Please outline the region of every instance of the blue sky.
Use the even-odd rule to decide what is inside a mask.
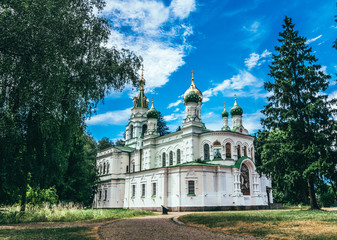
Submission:
[[[266,104],[266,92],[263,87],[264,81],[269,80],[268,72],[275,46],[279,45],[277,40],[285,16],[291,17],[300,35],[307,38],[307,43],[312,49],[324,71],[332,76],[331,85],[326,92],[331,97],[337,97],[337,87],[335,83],[337,68],[337,51],[332,48],[333,41],[337,38],[337,25],[334,21],[334,17],[337,13],[335,0],[313,1],[287,0],[282,1],[268,0],[203,0],[167,0],[161,1],[149,0],[106,0],[107,4],[102,14],[111,20],[113,28],[108,45],[131,50],[144,58],[144,77],[146,81],[146,96],[150,99],[154,96],[156,109],[162,112],[172,132],[181,125],[185,114],[182,95],[190,85],[191,70],[195,70],[195,84],[203,92],[204,98],[202,110],[202,119],[208,129],[219,130],[222,126],[221,114],[225,100],[228,112],[234,103],[234,94],[237,94],[238,104],[244,109],[243,124],[252,134],[261,128],[260,120],[263,116],[260,112]],[[94,116],[87,120],[88,130],[97,141],[105,136],[115,140],[122,137],[130,115],[130,110],[133,105],[132,98],[138,91],[127,85],[122,92],[112,92],[104,99],[104,104],[100,103]]]

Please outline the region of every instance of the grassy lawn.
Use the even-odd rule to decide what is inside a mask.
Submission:
[[[200,213],[182,216],[178,219],[187,224],[195,226],[208,228],[214,230],[265,238],[270,239],[337,239],[337,212],[318,211],[298,210],[273,210],[269,211],[266,210],[262,211],[254,211],[224,212]]]
[[[92,240],[96,239],[96,231],[91,227],[64,227],[60,228],[47,228],[13,229],[0,229],[0,239],[3,240],[7,239],[14,240],[24,240],[28,239],[33,240],[43,240],[47,239],[54,240]]]
[[[21,213],[18,207],[14,207],[0,208],[0,240],[8,239],[13,240],[22,240],[26,239],[39,240],[47,239],[74,240],[80,239],[78,240],[96,239],[98,224],[95,223],[123,218],[127,218],[139,216],[152,215],[155,213],[142,210],[120,209],[84,209],[78,206],[74,206],[67,204],[69,205],[59,205],[39,207],[28,207],[25,213]]]

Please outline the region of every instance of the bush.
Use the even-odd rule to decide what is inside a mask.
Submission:
[[[42,204],[47,202],[51,204],[56,204],[58,201],[58,197],[55,186],[51,187],[47,189],[41,189],[38,187],[34,189],[28,185],[27,198],[27,202],[28,204],[37,205],[42,205]]]
[[[329,207],[334,204],[335,199],[334,195],[332,191],[326,191],[328,192],[321,193],[318,197],[318,201],[321,206],[325,207]]]

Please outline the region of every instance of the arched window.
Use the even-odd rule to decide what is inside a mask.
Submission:
[[[147,130],[147,126],[145,123],[142,127],[142,136],[144,136]]]
[[[244,156],[247,156],[247,148],[248,147],[244,146]]]
[[[104,163],[103,166],[104,166],[103,169],[103,174],[107,173],[106,172],[106,163]]]
[[[240,185],[241,191],[243,195],[250,195],[250,185],[249,174],[249,170],[246,164],[243,163],[241,167],[240,181]]]
[[[239,144],[237,147],[237,152],[238,158],[241,158],[241,147]]]
[[[169,156],[169,165],[173,165],[173,153],[174,152],[170,151]]]
[[[130,139],[134,138],[133,137],[133,125],[130,125],[129,132],[130,130]]]
[[[166,165],[166,155],[164,152],[162,155],[162,166],[165,167]]]
[[[107,166],[106,172],[109,173],[109,171],[110,165],[108,161]]]
[[[225,148],[226,146],[226,158],[231,158],[231,144],[230,143],[226,143]]]
[[[100,163],[99,170],[99,174],[102,174],[102,165]]]
[[[181,156],[180,149],[178,149],[177,152],[177,164],[180,164],[181,162]]]
[[[205,144],[204,145],[204,160],[209,160],[210,159],[209,146],[207,143]]]

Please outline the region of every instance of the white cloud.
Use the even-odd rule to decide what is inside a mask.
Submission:
[[[173,111],[175,112],[179,112],[180,110],[180,108],[177,108]]]
[[[320,66],[322,67],[318,70],[320,71],[324,73],[324,74],[328,74],[327,71],[327,66]]]
[[[270,53],[266,48],[262,54],[252,53],[251,52],[250,57],[245,59],[245,65],[247,66],[248,70],[250,70],[256,66],[259,66],[267,60],[264,59],[271,55],[271,51]]]
[[[174,0],[170,6],[166,6],[161,2],[153,0],[107,0],[106,6],[102,14],[111,19],[113,29],[108,44],[109,48],[115,46],[119,49],[124,48],[129,49],[142,57],[144,66],[144,77],[146,81],[146,87],[151,89],[162,86],[169,80],[169,76],[185,63],[183,59],[192,47],[187,40],[188,36],[193,35],[193,29],[186,19],[192,11],[196,9],[194,0],[182,1],[184,0]]]
[[[173,13],[175,16],[181,19],[183,19],[187,17],[192,12],[196,10],[195,0],[173,0],[170,5]]]
[[[261,108],[259,111],[258,109],[255,113],[249,114],[243,114],[243,123],[244,127],[248,130],[250,134],[257,132],[258,130],[262,128],[261,124],[260,119],[264,117],[264,116],[261,112]]]
[[[245,26],[242,28],[248,31],[256,33],[258,31],[260,24],[260,22],[256,21],[252,24],[252,25],[248,27]]]
[[[247,71],[240,71],[239,74],[235,75],[231,78],[225,80],[217,85],[213,88],[211,88],[203,92],[203,102],[206,102],[210,100],[210,97],[215,96],[220,92],[225,96],[233,96],[235,92],[239,95],[243,95],[246,97],[251,96],[256,97],[260,97],[263,95],[259,94],[260,89],[263,84],[263,80],[261,80],[257,78]],[[244,92],[244,88],[247,88],[245,87],[249,87],[250,92]]]
[[[310,43],[315,41],[322,37],[322,35],[320,35],[314,38],[310,39],[309,39],[304,43],[306,44],[310,44]]]
[[[182,100],[178,99],[180,100],[175,101],[177,102],[172,103],[171,102],[167,108],[170,108],[175,107],[182,103]]]
[[[86,124],[89,125],[125,125],[127,122],[131,114],[131,108],[127,108],[129,109],[113,111],[104,113],[105,114],[100,114],[92,116],[91,118],[86,120]]]
[[[173,113],[172,114],[164,116],[163,117],[165,121],[172,121],[177,119],[176,115]]]

